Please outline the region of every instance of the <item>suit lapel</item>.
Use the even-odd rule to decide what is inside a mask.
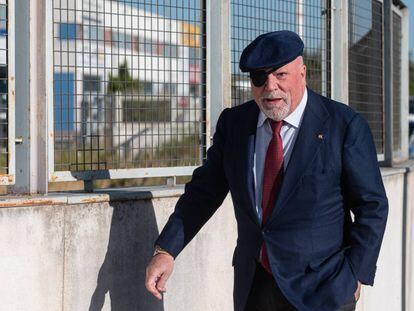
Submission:
[[[241,172],[243,175],[241,180],[246,188],[246,193],[248,198],[248,204],[246,205],[247,211],[257,224],[259,225],[259,222],[257,214],[255,210],[255,198],[254,179],[253,170],[254,162],[255,140],[259,110],[256,103],[252,102],[245,119],[240,121],[243,123],[243,127],[245,131],[237,133],[242,139],[240,152],[236,155],[235,159],[239,158],[242,162],[242,167]]]
[[[275,218],[294,191],[307,167],[312,161],[318,150],[323,140],[319,136],[319,134],[326,134],[329,114],[325,107],[323,105],[319,96],[310,90],[308,88],[308,98],[307,105],[305,109],[301,126],[285,173],[280,191],[271,215],[267,224],[271,223]]]

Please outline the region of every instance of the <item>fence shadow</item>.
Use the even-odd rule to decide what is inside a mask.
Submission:
[[[148,293],[144,285],[145,277],[145,268],[151,257],[153,252],[153,243],[158,235],[158,231],[155,216],[154,209],[151,200],[144,200],[140,201],[116,202],[111,203],[113,210],[108,247],[104,261],[100,269],[97,279],[97,286],[91,298],[89,311],[101,311],[104,305],[106,294],[109,292],[111,311],[129,311],[133,310],[152,311],[164,311],[163,303]]]

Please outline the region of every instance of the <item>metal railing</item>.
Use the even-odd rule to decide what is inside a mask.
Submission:
[[[265,32],[284,29],[292,30],[300,34],[305,44],[305,59],[308,85],[317,92],[349,104],[367,119],[374,135],[379,160],[383,161],[390,153],[389,148],[396,150],[400,161],[406,155],[405,106],[406,97],[403,78],[407,65],[407,12],[403,3],[372,0],[351,1],[335,0],[242,1],[194,0],[166,1],[144,0],[44,0],[33,2],[17,1],[18,10],[14,10],[14,0],[0,0],[0,97],[0,185],[15,184],[10,192],[27,193],[45,193],[59,181],[161,177],[158,184],[173,176],[187,176],[204,161],[217,118],[223,108],[238,105],[251,99],[249,79],[237,69],[241,51],[255,37]],[[15,59],[19,95],[15,106],[14,65]],[[393,9],[394,28],[388,24],[391,10],[385,10],[385,5]],[[14,30],[18,35],[18,51],[14,51]],[[20,22],[14,24],[15,14]],[[17,121],[13,120],[17,107]]]

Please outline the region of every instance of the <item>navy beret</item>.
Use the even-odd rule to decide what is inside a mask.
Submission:
[[[246,47],[243,51],[240,58],[239,67],[242,72],[248,72],[270,68],[275,69],[279,68],[292,61],[297,57],[303,55],[304,44],[300,37],[295,32],[284,30],[282,31],[278,31],[266,33],[259,36]]]

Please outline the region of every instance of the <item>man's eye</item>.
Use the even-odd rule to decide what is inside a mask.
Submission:
[[[284,72],[280,72],[282,73],[278,73],[275,75],[279,78],[282,78],[286,76],[286,73]]]

